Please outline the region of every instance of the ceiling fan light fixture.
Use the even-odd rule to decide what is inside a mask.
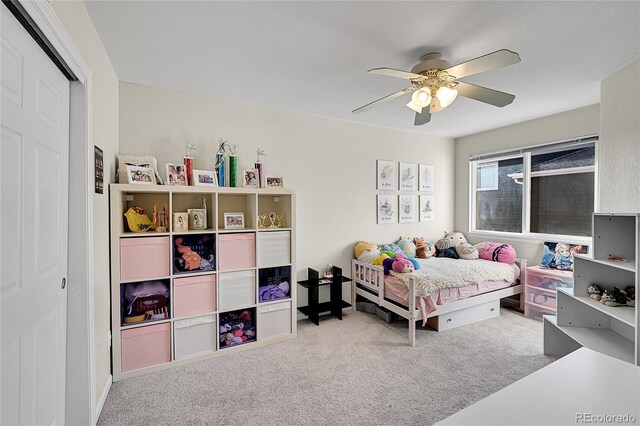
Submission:
[[[437,90],[436,95],[439,101],[441,108],[443,109],[450,105],[456,98],[458,94],[458,90],[451,89],[445,86],[442,86]]]
[[[423,107],[421,106],[416,105],[413,101],[412,99],[410,102],[406,104],[406,106],[418,113],[422,114]]]
[[[423,108],[428,107],[431,102],[431,94],[428,88],[420,88],[413,93],[411,100],[406,106],[410,108],[418,113],[422,113]]]

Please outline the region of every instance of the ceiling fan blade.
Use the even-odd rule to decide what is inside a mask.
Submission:
[[[491,89],[484,87],[462,82],[458,82],[454,89],[458,91],[459,95],[463,96],[499,107],[503,107],[513,102],[515,95]]]
[[[416,113],[414,123],[415,126],[423,125],[429,122],[430,122],[431,116],[430,111],[429,113],[428,108],[424,108],[422,113]]]
[[[457,79],[468,76],[496,69],[519,63],[521,59],[518,53],[505,49],[503,49],[468,61],[454,66],[447,69],[445,71]]]
[[[396,98],[410,92],[416,90],[416,87],[410,87],[391,94],[383,97],[367,104],[353,110],[352,113],[358,113],[363,112],[372,108],[376,104],[380,102],[388,101]]]
[[[368,71],[369,73],[373,73],[387,76],[401,78],[410,80],[419,79],[425,79],[425,77],[421,75],[401,70],[390,68],[382,67],[384,68],[375,68]]]

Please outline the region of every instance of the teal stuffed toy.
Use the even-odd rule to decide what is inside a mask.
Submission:
[[[417,250],[416,245],[412,242],[410,238],[401,236],[397,243],[397,245],[401,248],[403,253],[409,258],[416,258],[417,254]]]

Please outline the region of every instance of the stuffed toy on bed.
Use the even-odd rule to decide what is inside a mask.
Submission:
[[[426,240],[422,237],[415,237],[413,242],[416,246],[416,253],[417,257],[425,259],[435,255],[436,250],[434,244]]]
[[[355,256],[357,260],[368,263],[372,263],[381,253],[381,252],[377,245],[371,242],[367,241],[360,241],[355,245],[354,252]]]
[[[462,243],[455,248],[458,255],[461,259],[470,260],[474,260],[479,258],[479,254],[477,249],[469,243]]]
[[[445,230],[445,234],[444,239],[450,240],[454,243],[453,247],[456,247],[461,244],[466,243],[467,243],[467,241],[463,233],[459,232],[446,232]]]
[[[456,244],[452,239],[444,238],[438,240],[435,245],[436,249],[436,257],[444,257],[456,259],[460,259],[458,255],[455,248]]]
[[[395,244],[391,243],[393,244],[382,244],[379,246],[379,250],[384,253],[385,252],[389,252],[400,253],[404,251],[397,245],[399,244]]]
[[[480,259],[483,259],[502,263],[511,264],[516,260],[517,254],[515,249],[513,246],[496,242],[486,242],[477,244],[474,246],[478,251]]]
[[[397,245],[401,248],[403,253],[409,258],[415,258],[416,256],[416,245],[407,237],[403,237],[401,236],[397,243]]]

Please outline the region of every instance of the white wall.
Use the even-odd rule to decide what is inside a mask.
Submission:
[[[565,112],[497,129],[464,137],[456,140],[456,153],[455,168],[456,172],[455,197],[455,229],[466,234],[470,242],[475,243],[483,241],[496,240],[511,244],[516,248],[519,257],[527,258],[529,265],[539,264],[542,253],[542,241],[515,239],[506,239],[502,237],[477,236],[469,236],[469,155],[500,150],[504,150],[545,143],[569,139],[586,135],[599,133],[600,108],[597,104],[575,110]]]
[[[400,235],[421,235],[435,240],[453,227],[453,178],[454,144],[452,140],[352,123],[284,110],[222,101],[202,96],[175,92],[125,83],[120,84],[120,153],[125,154],[149,154],[157,157],[160,169],[168,162],[182,162],[187,140],[198,145],[194,155],[195,168],[213,170],[217,139],[224,138],[239,146],[239,167],[252,167],[257,147],[264,149],[267,154],[264,160],[265,173],[284,177],[286,186],[295,190],[297,198],[297,266],[299,278],[306,278],[306,267],[321,268],[330,262],[349,272],[354,243],[362,239],[383,243],[397,240]],[[376,225],[376,159],[435,164],[436,221],[429,223]],[[412,120],[411,111],[407,111],[407,119]]]
[[[111,63],[82,2],[56,0],[51,2],[51,6],[91,69],[92,75],[92,130],[93,143],[104,150],[105,183],[113,181],[115,173],[115,156],[118,149],[118,80]],[[95,333],[94,337],[95,389],[96,399],[100,397],[109,379],[111,367],[110,350],[107,339],[110,328],[109,236],[108,209],[108,193],[101,195],[96,193],[93,198],[93,214],[94,286],[93,290],[94,302],[94,321]]]
[[[600,118],[601,128],[599,150],[598,154],[600,207],[599,212],[640,212],[640,58],[602,82],[601,89],[601,107]]]

